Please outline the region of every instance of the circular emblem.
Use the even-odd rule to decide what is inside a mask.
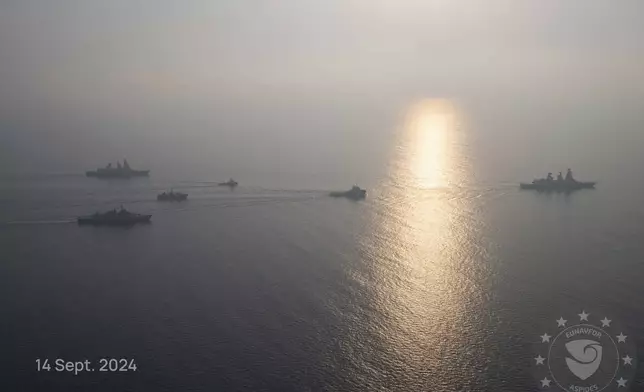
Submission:
[[[583,310],[578,314],[565,318],[561,315],[558,320],[553,319],[543,327],[545,332],[536,341],[534,348],[533,369],[540,390],[579,392],[597,392],[628,391],[635,374],[637,362],[635,346],[632,338],[618,322],[607,316],[599,313],[590,313]]]

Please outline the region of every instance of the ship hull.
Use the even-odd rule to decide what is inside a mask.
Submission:
[[[108,179],[119,178],[128,179],[134,177],[148,177],[150,170],[131,170],[127,171],[115,169],[113,170],[107,170],[87,171],[85,176],[95,178],[104,179]]]
[[[347,198],[353,200],[361,200],[366,198],[366,191],[357,192],[357,193],[349,191],[347,192],[333,192],[329,193],[329,197],[340,198],[340,197]]]
[[[523,183],[520,184],[520,189],[527,190],[534,190],[542,192],[570,192],[585,189],[594,189],[597,182],[576,182],[571,184],[570,183],[562,184],[549,184],[529,183],[531,184]]]
[[[112,218],[97,218],[92,216],[80,217],[77,219],[77,223],[80,225],[108,226],[129,226],[137,224],[143,224],[151,222],[151,215],[140,215],[135,217],[119,218],[118,217]]]
[[[185,195],[173,196],[167,197],[169,196],[164,196],[158,195],[157,197],[157,201],[170,202],[175,202],[186,201],[188,196],[186,193]]]

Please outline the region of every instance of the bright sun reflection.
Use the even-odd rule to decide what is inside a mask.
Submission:
[[[467,336],[457,329],[477,312],[480,288],[476,282],[477,267],[471,270],[469,258],[478,230],[476,222],[469,221],[471,206],[468,190],[458,186],[466,182],[469,173],[466,156],[462,148],[465,143],[463,133],[459,126],[460,115],[452,102],[440,99],[431,99],[422,101],[412,106],[405,117],[391,161],[388,181],[382,185],[381,197],[373,219],[371,230],[364,239],[364,248],[372,262],[375,290],[374,303],[386,316],[389,323],[385,328],[383,345],[387,347],[395,358],[406,358],[406,365],[424,369],[444,369],[446,359],[458,362],[458,357],[445,358],[448,352],[451,357],[467,344]],[[423,356],[412,356],[421,351]]]
[[[411,177],[415,179],[416,185],[423,188],[439,187],[448,185],[450,177],[448,172],[454,156],[450,148],[457,136],[457,115],[454,105],[446,100],[431,99],[423,101],[413,106],[407,116],[405,127],[405,139],[404,143],[407,150],[409,167]]]

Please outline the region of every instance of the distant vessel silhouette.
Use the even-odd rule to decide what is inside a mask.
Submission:
[[[548,173],[547,178],[536,179],[530,183],[520,183],[520,188],[527,190],[534,190],[548,192],[569,192],[584,189],[594,189],[597,182],[582,182],[578,181],[573,178],[572,171],[568,169],[565,180],[560,172],[556,180],[552,178],[552,173]]]
[[[97,212],[92,215],[79,217],[78,216],[77,221],[79,225],[96,225],[119,226],[133,225],[139,223],[149,223],[152,215],[148,215],[132,213],[122,207],[118,210],[115,209],[102,213]]]
[[[149,176],[149,170],[135,170],[131,168],[126,159],[122,165],[117,160],[117,168],[112,167],[112,164],[110,163],[104,168],[99,168],[93,171],[87,171],[86,174],[87,177],[105,178],[123,178],[140,177]]]
[[[218,184],[218,186],[227,186],[232,188],[238,186],[238,182],[230,178],[227,182],[223,182]]]
[[[330,192],[328,196],[335,197],[343,197],[348,198],[354,200],[360,200],[366,198],[366,190],[362,189],[359,187],[354,185],[350,190],[346,191],[342,191]]]
[[[179,192],[175,192],[172,190],[169,192],[164,192],[158,195],[157,196],[157,200],[160,201],[183,201],[187,200],[188,194]]]

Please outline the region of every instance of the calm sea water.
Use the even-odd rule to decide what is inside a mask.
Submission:
[[[215,186],[212,178],[186,180],[153,172],[150,179],[103,181],[72,175],[3,178],[0,184],[0,307],[4,312],[0,323],[2,391],[538,391],[530,372],[533,355],[531,346],[553,314],[579,312],[584,308],[600,309],[626,325],[644,343],[643,281],[644,183],[620,174],[614,164],[601,172],[602,160],[586,158],[583,152],[569,153],[580,178],[600,181],[597,190],[569,194],[541,194],[518,191],[517,182],[539,174],[540,162],[525,150],[483,154],[450,105],[432,101],[411,111],[382,165],[359,178],[370,193],[363,203],[325,197],[329,190],[348,187],[356,177],[350,173],[332,178],[302,177],[290,175],[237,178],[242,185],[233,191]],[[68,374],[36,372],[38,359],[98,362],[99,358],[127,358],[136,361],[137,372]],[[122,205],[133,211],[153,214],[152,225],[123,228],[77,227],[74,217]],[[155,201],[156,194],[171,187],[191,194],[186,204],[160,204]]]

